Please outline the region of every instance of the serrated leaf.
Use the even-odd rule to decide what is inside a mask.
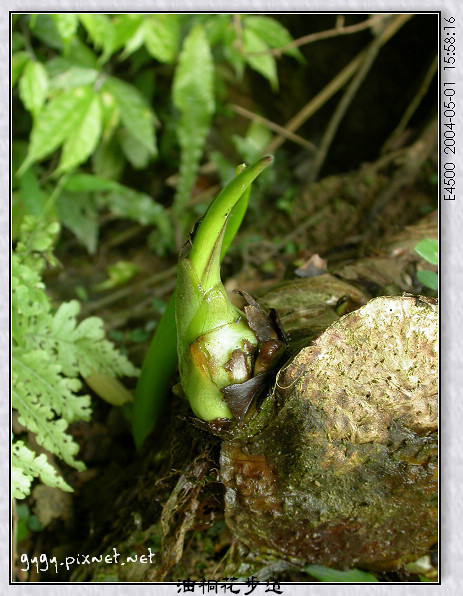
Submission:
[[[27,51],[20,51],[14,53],[12,57],[11,70],[11,84],[14,88],[26,64],[30,61],[30,57]]]
[[[125,127],[140,143],[144,145],[151,155],[156,155],[156,150],[154,128],[154,124],[156,120],[155,114],[150,108],[142,94],[133,86],[125,82],[114,77],[108,77],[103,86],[102,91],[111,93],[114,97],[120,109],[120,116],[122,123]]]
[[[304,567],[304,571],[313,577],[323,582],[352,582],[356,583],[361,582],[378,582],[378,579],[374,575],[357,569],[353,569],[346,571],[342,571],[333,569],[319,565],[308,565]]]
[[[81,117],[67,138],[64,144],[59,165],[56,173],[62,173],[70,170],[86,161],[93,152],[100,138],[102,126],[102,115],[100,99],[98,95],[94,95],[86,110],[81,112]]]
[[[116,350],[113,343],[104,339],[103,321],[96,317],[89,317],[78,324],[77,316],[80,311],[80,304],[74,300],[60,305],[51,322],[50,327],[46,335],[40,333],[40,329],[34,328],[32,324],[26,338],[31,347],[41,348],[54,355],[61,366],[64,375],[73,377],[79,374],[84,377],[95,371],[110,376],[136,376],[137,370],[126,358]]]
[[[120,109],[113,95],[108,92],[104,92],[100,93],[103,117],[103,121],[102,125],[103,129],[103,141],[106,142],[110,140],[120,123]]]
[[[19,84],[19,91],[20,97],[26,109],[35,116],[38,114],[44,103],[48,92],[48,76],[45,67],[39,62],[31,59],[25,66]]]
[[[61,13],[59,14],[53,14],[52,17],[54,23],[57,31],[66,49],[68,49],[71,40],[75,34],[77,30],[78,24],[78,15],[74,13]]]
[[[135,169],[143,169],[148,165],[151,155],[144,144],[143,144],[126,129],[123,128],[119,131],[118,138],[122,151],[129,162]]]
[[[56,27],[56,25],[51,14],[32,14],[30,21],[30,29],[34,36],[44,43],[48,47],[58,50],[63,50],[63,42],[59,33]]]
[[[77,173],[69,177],[64,186],[65,190],[73,192],[92,192],[109,191],[117,189],[120,186],[115,181],[84,173]]]
[[[72,62],[71,65],[67,65],[65,70],[54,75],[50,82],[50,88],[55,89],[69,90],[76,87],[93,85],[100,73],[95,69],[72,65]],[[56,64],[57,68],[60,64]]]
[[[248,65],[267,79],[270,83],[273,91],[278,91],[278,81],[276,65],[276,60],[271,54],[261,55],[260,56],[246,55],[256,52],[263,52],[268,51],[269,45],[251,29],[245,29],[243,32],[243,50],[245,53],[245,60]]]
[[[280,23],[276,19],[265,16],[243,15],[243,23],[245,27],[250,29],[264,41],[270,48],[279,48],[289,44],[294,40],[288,30]],[[302,62],[306,61],[300,51],[296,48],[289,48],[283,52]]]
[[[13,348],[14,375],[16,390],[19,391],[23,381],[30,398],[32,392],[32,399],[29,399],[28,410],[35,407],[36,402],[45,414],[45,418],[51,419],[56,415],[64,419],[69,423],[78,420],[90,419],[90,398],[86,396],[77,396],[76,393],[83,387],[79,379],[62,376],[61,366],[52,362],[48,354],[43,350],[29,350]],[[22,407],[15,404],[19,413],[23,412]]]
[[[102,49],[103,51],[100,61],[103,63],[113,54],[116,39],[114,26],[108,16],[103,14],[85,14],[81,13],[79,17],[88,34],[94,45],[98,49]]]
[[[90,254],[94,254],[97,248],[99,227],[98,222],[98,212],[94,200],[89,196],[85,194],[70,193],[62,191],[56,203],[56,209],[59,219],[63,226],[70,230],[85,247]]]
[[[129,43],[131,38],[135,35],[145,16],[140,14],[123,14],[121,15],[116,15],[113,20],[113,24],[115,31],[115,40],[114,49],[116,50],[124,46]]]
[[[174,104],[180,111],[185,112],[195,108],[206,115],[210,116],[214,110],[213,79],[213,63],[208,41],[202,28],[196,27],[189,34],[184,42],[173,82],[173,96]]]
[[[55,469],[47,460],[45,454],[37,455],[25,445],[23,441],[17,440],[12,446],[12,455],[11,464],[12,496],[16,499],[24,499],[30,492],[30,488],[33,478],[40,478],[42,482],[49,486],[59,488],[68,492],[72,491],[71,487],[58,475]]]
[[[57,368],[49,363],[45,353],[40,350],[26,351],[18,348],[12,352],[13,376],[12,405],[18,412],[20,423],[36,435],[37,442],[51,452],[57,455],[67,463],[79,470],[85,469],[85,465],[74,458],[79,448],[70,435],[65,432],[68,426],[67,420],[63,418],[55,418],[54,411],[49,402],[54,400],[54,405],[58,406],[60,395],[64,395],[67,400],[77,401],[82,399],[84,403],[83,411],[88,403],[88,397],[78,398],[72,393],[78,382],[76,379],[66,379],[60,375]],[[51,387],[55,392],[52,396],[48,392]]]
[[[433,265],[438,265],[438,241],[434,239],[423,239],[415,246],[414,250],[423,258],[428,262]]]
[[[207,38],[202,28],[198,26],[191,30],[184,42],[175,74],[173,85],[173,102],[182,115],[177,127],[177,132],[182,151],[178,184],[174,204],[175,216],[184,221],[184,207],[188,200],[195,181],[206,138],[209,131],[212,115],[215,109],[213,80],[214,70],[211,52]]]
[[[118,189],[106,195],[105,202],[112,213],[120,217],[124,217],[138,222],[144,225],[154,225],[167,234],[170,229],[170,221],[164,208],[153,200],[150,196],[143,193],[139,193],[119,184]]]
[[[33,162],[41,160],[58,148],[81,122],[94,98],[93,88],[86,86],[66,91],[48,102],[42,111],[40,118],[35,121],[32,129],[28,155],[18,171],[19,176]]]
[[[166,63],[173,63],[177,53],[180,36],[180,27],[177,14],[156,14],[148,17],[143,24],[145,45],[149,54],[161,62]]]

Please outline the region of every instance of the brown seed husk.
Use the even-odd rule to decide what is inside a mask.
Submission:
[[[377,298],[333,324],[280,371],[274,395],[275,414],[257,434],[243,432],[240,437],[223,443],[221,458],[221,475],[226,488],[226,520],[234,535],[252,549],[298,563],[308,562],[341,569],[354,566],[375,570],[393,570],[427,553],[437,539],[437,344],[438,319],[437,304],[410,296]]]

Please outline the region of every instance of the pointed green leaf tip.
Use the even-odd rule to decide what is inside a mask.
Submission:
[[[229,301],[220,278],[220,265],[222,245],[230,214],[233,208],[257,177],[272,161],[272,156],[266,156],[241,172],[221,191],[209,208],[190,242],[188,251],[180,257],[177,274],[176,307],[177,345],[181,383],[195,415],[205,420],[220,418],[233,418],[220,390],[230,384],[244,382],[250,378],[251,362],[258,341],[247,323],[245,315]],[[240,353],[241,366],[231,366],[232,353]]]

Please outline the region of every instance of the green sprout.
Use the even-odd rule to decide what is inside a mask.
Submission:
[[[252,166],[243,170],[218,196],[209,208],[190,242],[188,253],[179,260],[177,276],[176,307],[177,340],[181,385],[196,416],[207,421],[219,418],[233,418],[220,390],[229,385],[246,381],[250,378],[251,362],[258,343],[255,333],[248,325],[245,315],[229,301],[221,280],[220,269],[223,241],[232,209],[252,182],[271,161],[271,157],[264,157]],[[242,366],[227,366],[235,350],[242,352]]]
[[[176,289],[159,323],[145,359],[136,389],[132,413],[132,431],[138,450],[142,446],[147,436],[151,433],[160,417],[169,389],[169,383],[178,361],[182,388],[195,414],[203,420],[233,417],[220,390],[226,386],[247,380],[250,360],[257,341],[254,333],[247,324],[245,315],[229,301],[220,278],[220,264],[241,223],[248,205],[250,187],[255,178],[272,162],[272,157],[267,155],[249,167],[239,166],[236,177],[219,193],[200,222],[179,258]],[[234,366],[227,370],[227,364],[237,350],[242,353],[243,366]]]

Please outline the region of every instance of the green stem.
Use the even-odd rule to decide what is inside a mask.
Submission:
[[[210,289],[220,282],[220,272],[219,261],[221,254],[221,250],[217,251],[217,242],[222,242],[222,235],[231,211],[243,194],[259,174],[269,165],[273,158],[269,156],[265,156],[251,166],[245,169],[237,176],[220,192],[207,211],[193,239],[193,247],[190,253],[191,262],[205,291]]]

